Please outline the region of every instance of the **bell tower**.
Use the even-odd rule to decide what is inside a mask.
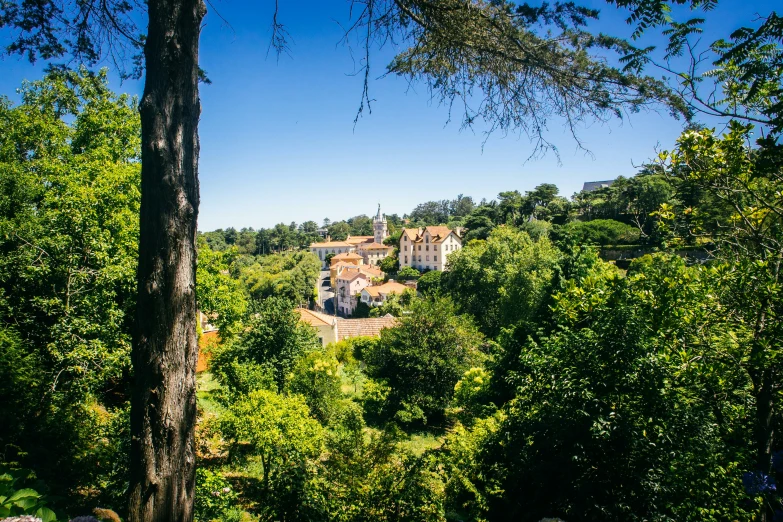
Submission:
[[[377,213],[373,220],[374,238],[374,242],[381,244],[383,243],[383,239],[387,237],[388,233],[387,222],[385,216],[381,212],[380,205],[379,203]]]

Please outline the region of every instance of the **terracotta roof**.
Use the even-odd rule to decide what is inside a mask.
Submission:
[[[377,318],[347,319],[337,318],[337,325],[338,341],[348,338],[362,336],[376,337],[380,335],[380,331],[384,328],[388,328],[396,326],[397,318],[387,314],[386,316]]]
[[[448,227],[444,226],[429,226],[425,228],[425,231],[429,233],[432,238],[431,242],[437,243],[441,242],[447,238],[452,232]]]
[[[386,274],[380,269],[370,265],[362,265],[357,268],[361,271],[373,277],[382,277]]]
[[[374,240],[374,236],[349,236],[345,241],[353,245],[357,245],[363,243],[371,242]]]
[[[359,245],[359,248],[363,250],[370,249],[389,249],[394,248],[385,245],[374,242],[371,243]]]
[[[372,297],[376,297],[380,295],[386,295],[394,293],[400,294],[408,288],[404,285],[396,282],[388,282],[382,285],[367,287],[363,290],[368,292]]]
[[[404,228],[402,234],[408,237],[411,241],[415,241],[416,238],[419,232],[419,229]]]
[[[313,326],[331,326],[334,317],[307,309],[299,308],[295,310],[300,316],[300,320]]]
[[[368,277],[362,271],[356,268],[345,268],[336,279],[346,281],[351,281],[360,276]]]
[[[328,248],[347,247],[351,247],[355,246],[346,242],[336,241],[331,241],[329,242],[311,243],[310,248]]]
[[[351,263],[343,261],[339,261],[331,265],[332,270],[333,269],[337,269],[339,271],[340,268],[356,268],[358,265]]]
[[[339,260],[350,259],[362,259],[364,258],[360,255],[352,252],[346,252],[348,253],[343,253],[335,255],[332,259],[333,263],[335,259]]]

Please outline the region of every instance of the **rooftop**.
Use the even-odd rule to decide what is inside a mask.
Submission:
[[[307,309],[301,308],[297,308],[296,311],[300,316],[300,320],[313,326],[331,326],[334,319],[334,317]]]
[[[394,293],[400,294],[404,292],[408,287],[402,284],[395,282],[388,282],[378,286],[373,286],[367,287],[362,291],[367,291],[372,297],[376,297],[380,295],[386,295]]]
[[[346,247],[350,247],[355,246],[346,242],[338,241],[330,241],[324,242],[311,243],[310,248],[325,248]]]
[[[398,319],[388,314],[386,316],[377,318],[349,319],[337,318],[337,323],[338,341],[348,338],[363,336],[374,337],[378,337],[382,329],[395,326]]]
[[[606,188],[612,185],[615,180],[607,180],[603,181],[592,181],[584,183],[582,191],[585,192],[590,192],[602,188]]]

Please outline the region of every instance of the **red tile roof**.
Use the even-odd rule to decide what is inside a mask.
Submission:
[[[374,337],[378,337],[382,328],[389,328],[395,326],[398,319],[390,315],[385,316],[377,318],[351,319],[347,319],[337,318],[337,325],[338,341],[348,338],[363,336]]]

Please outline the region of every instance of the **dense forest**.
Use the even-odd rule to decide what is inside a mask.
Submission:
[[[740,30],[713,45],[716,68],[706,76],[722,83],[723,102],[702,101],[693,78],[682,76],[669,101],[690,113],[700,106],[726,123],[717,130],[688,122],[672,149],[607,187],[566,198],[551,183],[477,202],[466,196],[420,204],[404,216],[389,216],[392,245],[401,227],[440,224],[464,228],[463,248],[449,255],[447,272],[397,270],[393,256],[382,265],[389,277],[418,280],[417,289],[390,300],[377,312],[397,317],[378,337],[356,337],[324,346],[296,311],[313,300],[320,263],[306,248],[324,227],[333,239],[371,233],[371,219],[362,215],[339,222],[281,224],[271,229],[228,229],[197,234],[196,300],[219,334],[201,338],[206,369],[198,375],[194,511],[197,522],[308,521],[537,521],[554,516],[567,521],[783,521],[781,424],[783,321],[783,177],[781,51],[783,21],[773,13],[755,29]],[[142,133],[138,99],[110,92],[106,73],[52,67],[41,80],[23,83],[20,102],[0,101],[0,516],[33,515],[44,522],[63,521],[89,513],[103,520],[128,519],[133,447],[139,440],[130,420],[137,360],[139,284]],[[554,12],[520,5],[512,17],[531,24],[545,16],[583,49],[599,43],[577,28],[588,13],[558,3]],[[696,23],[673,23],[659,2],[631,4],[638,31],[666,23],[670,56],[678,56]],[[597,75],[614,84],[659,88],[635,76],[618,76],[576,51],[552,55],[574,71],[595,75],[559,86],[583,93]],[[450,68],[419,54],[395,62],[398,71],[415,76],[420,65],[434,68],[439,88],[456,89]],[[600,45],[621,47],[631,71],[649,62],[649,50],[603,39]],[[605,250],[629,248],[640,254],[626,264],[605,260]],[[450,47],[450,34],[436,33],[417,53]],[[600,91],[584,111],[606,109],[611,101]]]

